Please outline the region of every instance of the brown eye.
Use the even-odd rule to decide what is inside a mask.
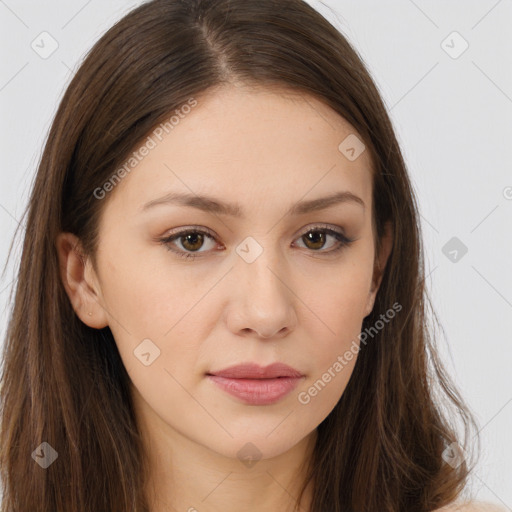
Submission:
[[[202,250],[207,240],[210,239],[212,243],[211,250],[215,245],[215,238],[213,234],[203,229],[195,229],[190,228],[174,233],[159,241],[169,250],[182,258],[191,259],[203,256],[203,253],[211,252],[208,248]],[[322,226],[317,226],[304,233],[300,238],[306,250],[307,248],[312,253],[318,253],[323,256],[327,257],[335,254],[342,249],[356,240],[348,238],[340,232],[330,228]],[[325,249],[326,244],[328,243],[329,237],[333,238],[335,242]]]
[[[189,234],[180,237],[182,240],[181,244],[186,250],[195,251],[200,249],[204,242],[204,234],[197,232]]]
[[[317,250],[322,249],[326,241],[326,237],[325,233],[318,231],[311,231],[301,237],[304,240],[307,247],[313,250]]]
[[[213,235],[205,231],[198,229],[189,229],[178,232],[160,240],[160,241],[169,251],[173,252],[179,256],[185,258],[195,258],[200,256],[207,250],[201,251],[205,243],[205,240],[209,239],[213,242],[215,239]],[[212,243],[213,247],[216,244]]]
[[[351,244],[356,239],[351,239],[343,235],[342,233],[327,227],[321,226],[317,226],[305,233],[300,238],[306,249],[309,249],[312,253],[317,252],[322,255],[328,256],[333,255],[345,247]],[[336,242],[326,249],[325,246],[328,240],[328,237],[334,238]]]

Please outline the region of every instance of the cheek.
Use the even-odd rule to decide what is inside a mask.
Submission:
[[[330,272],[317,280],[322,286],[314,286],[310,292],[306,295],[307,299],[306,303],[317,316],[317,326],[325,337],[325,342],[328,352],[338,344],[343,342],[347,335],[351,336],[360,330],[364,316],[365,309],[370,292],[372,274],[370,265],[365,265],[347,260],[347,263],[338,267],[330,269]]]
[[[309,414],[317,418],[325,418],[332,410],[343,394],[352,374],[359,352],[360,343],[359,336],[362,322],[362,318],[356,318],[349,309],[342,311],[338,310],[338,315],[332,319],[331,324],[336,334],[322,337],[315,337],[315,349],[310,355],[310,369],[308,377],[297,393],[297,400],[301,407],[306,407]]]
[[[308,305],[314,304],[311,308],[317,315],[308,322],[309,338],[315,342],[315,349],[311,354],[310,375],[299,391],[298,402],[320,415],[328,414],[342,395],[350,378],[358,356],[360,344],[359,336],[361,331],[372,275],[366,267],[355,264],[339,271],[332,273],[329,285],[324,287],[309,299]]]
[[[212,286],[207,279],[201,284],[176,266],[157,265],[148,258],[135,258],[126,253],[116,261],[103,261],[108,274],[103,280],[102,289],[109,318],[109,324],[124,365],[135,387],[146,392],[157,405],[163,396],[157,391],[173,392],[178,397],[181,388],[171,376],[184,383],[190,379],[191,369],[195,368],[201,349],[200,342],[204,337],[204,328],[212,323],[208,319],[214,315],[214,305],[206,293]]]
[[[162,338],[191,310],[201,297],[201,289],[177,266],[150,258],[148,254],[135,252],[126,252],[115,258],[107,257],[102,263],[106,270],[102,285],[102,292],[105,303],[105,308],[111,317],[111,325],[120,327],[131,333],[134,340],[145,337],[154,338]],[[164,248],[154,248],[158,254],[160,250],[165,257],[166,252]],[[116,254],[112,248],[109,254]]]

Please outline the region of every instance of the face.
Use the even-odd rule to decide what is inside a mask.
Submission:
[[[357,133],[345,120],[315,98],[268,90],[229,86],[196,98],[197,104],[182,115],[172,130],[154,132],[146,155],[102,200],[106,202],[101,221],[96,270],[88,264],[84,275],[90,286],[67,290],[81,319],[94,328],[109,325],[130,379],[139,416],[166,433],[183,437],[226,457],[241,457],[240,450],[258,450],[264,459],[277,456],[305,439],[332,410],[344,392],[356,361],[362,320],[370,313],[380,280],[375,281],[371,164],[368,152],[364,149],[356,159],[338,149],[343,140]],[[257,369],[276,363],[288,366],[269,373],[240,369],[240,373],[222,374],[222,370],[251,363]],[[317,200],[345,192],[337,201]],[[169,194],[191,196],[171,202]],[[343,357],[349,350],[353,358]]]

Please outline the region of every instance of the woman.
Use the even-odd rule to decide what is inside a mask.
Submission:
[[[438,360],[428,324],[421,241],[416,201],[390,120],[368,71],[344,37],[312,8],[300,0],[153,0],[133,10],[106,33],[90,51],[64,95],[48,137],[28,206],[27,228],[13,308],[5,344],[2,383],[1,462],[5,512],[24,511],[293,511],[396,511],[473,510],[458,503],[472,467],[470,430],[475,421]],[[459,439],[455,419],[465,427],[465,438]]]

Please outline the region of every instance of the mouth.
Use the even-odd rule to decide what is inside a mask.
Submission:
[[[252,363],[248,364],[237,365],[218,371],[207,373],[206,376],[221,389],[228,394],[249,405],[270,405],[278,402],[291,392],[305,376],[297,370],[285,364],[277,363],[264,367]]]

